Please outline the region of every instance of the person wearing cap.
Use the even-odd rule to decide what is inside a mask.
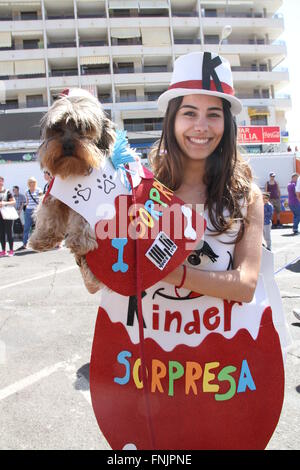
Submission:
[[[187,264],[184,287],[202,294],[244,302],[251,302],[255,291],[260,265],[263,225],[263,204],[261,192],[253,182],[250,168],[241,158],[237,151],[237,128],[234,117],[242,111],[242,104],[234,95],[232,76],[230,65],[227,60],[213,53],[197,52],[182,56],[175,61],[171,86],[158,98],[158,108],[165,113],[161,138],[150,154],[150,160],[155,177],[175,192],[177,196],[187,203],[203,204],[208,222],[206,237],[212,247],[218,238],[221,242],[230,243],[234,239],[232,264],[223,264],[220,272],[207,270],[197,270]],[[182,265],[165,278],[166,281],[177,286],[182,284]],[[218,255],[223,248],[219,246],[213,249]]]
[[[296,194],[296,188],[297,180],[299,180],[299,176],[298,173],[293,173],[291,177],[291,180],[287,187],[288,193],[288,203],[289,207],[293,214],[293,234],[296,235],[299,233],[298,229],[300,221],[300,202]]]
[[[261,190],[253,183],[250,168],[237,152],[237,128],[234,118],[242,109],[242,104],[234,95],[231,70],[228,61],[213,53],[197,52],[180,57],[175,61],[171,86],[159,97],[158,106],[165,114],[161,138],[151,151],[150,164],[160,188],[169,187],[183,203],[179,209],[189,219],[183,233],[193,240],[197,227],[192,224],[191,211],[187,204],[202,213],[206,221],[204,237],[185,261],[162,279],[143,291],[137,286],[137,295],[126,296],[106,289],[102,292],[91,363],[91,390],[94,409],[103,434],[112,440],[118,435],[116,447],[126,449],[128,445],[136,449],[227,449],[264,448],[267,440],[258,437],[263,428],[268,430],[268,440],[272,434],[277,421],[269,418],[275,410],[276,418],[282,407],[283,383],[281,344],[272,321],[272,303],[269,299],[264,274],[260,272],[261,264],[272,279],[273,271],[272,254],[262,248],[264,212]],[[226,367],[219,372],[207,372],[220,366],[221,360],[226,364],[235,364],[236,358],[248,358],[253,376],[243,369],[240,374],[243,385],[236,387],[230,371],[237,371],[235,366]],[[121,349],[134,365],[133,380],[129,379],[131,363],[126,359],[126,380],[122,369],[118,372],[117,360]],[[163,261],[166,246],[158,251],[157,238],[150,243]],[[217,376],[220,381],[230,382],[230,391],[227,383],[218,394]],[[277,376],[270,386],[266,381],[266,377],[275,372]],[[184,379],[185,368],[181,363],[192,366]],[[213,399],[207,392],[212,388],[216,393]],[[106,365],[105,356],[106,349],[111,358]],[[142,271],[136,279],[140,282],[144,275]],[[109,347],[101,349],[109,337]],[[144,379],[138,378],[140,365]],[[269,391],[270,400],[265,403],[264,398]],[[255,395],[255,380],[260,393]],[[231,399],[236,390],[241,396]],[[144,347],[147,355],[147,369],[144,357]],[[179,221],[174,213],[174,225]],[[170,363],[168,370],[163,361]],[[149,384],[145,382],[149,371]],[[139,332],[145,332],[145,340]],[[280,395],[276,404],[272,401]],[[263,381],[257,382],[259,374]],[[142,392],[145,397],[143,409]],[[174,388],[175,375],[178,381]]]
[[[280,220],[281,203],[280,198],[281,193],[280,192],[280,188],[278,183],[275,179],[276,175],[274,172],[270,172],[269,176],[269,180],[265,185],[265,192],[269,193],[270,195],[270,203],[273,205],[274,209],[274,213],[276,214],[275,223],[272,227],[273,228],[278,228],[282,227]]]

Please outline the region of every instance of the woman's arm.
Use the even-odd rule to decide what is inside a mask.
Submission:
[[[6,206],[15,205],[16,202],[14,197],[12,197],[7,201],[1,201],[0,203],[0,207]]]
[[[186,278],[183,287],[202,294],[219,298],[244,302],[251,302],[255,291],[260,267],[262,244],[263,220],[263,203],[260,189],[253,185],[253,202],[249,205],[247,215],[249,222],[245,227],[244,235],[241,241],[237,243],[234,253],[234,266],[232,270],[226,271],[204,271],[198,270],[192,267],[187,267]],[[183,274],[182,266],[179,266],[163,280],[174,285],[180,285]]]

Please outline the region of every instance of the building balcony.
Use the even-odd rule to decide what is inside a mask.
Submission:
[[[233,72],[233,80],[236,87],[244,83],[248,83],[251,84],[252,88],[256,86],[261,86],[265,85],[267,86],[281,82],[285,82],[288,83],[289,77],[288,71],[272,71],[268,72],[256,71],[252,72],[251,70],[246,72]]]
[[[12,31],[16,32],[39,31],[43,30],[43,22],[41,19],[33,20],[15,20],[8,21],[4,19],[3,21],[0,21],[2,31]]]
[[[152,123],[140,123],[142,124],[134,123],[130,124],[125,122],[124,125],[124,129],[128,131],[129,132],[135,132],[133,133],[140,132],[162,131],[162,122]]]
[[[146,94],[146,93],[142,96],[133,96],[135,95],[129,96],[117,96],[116,99],[116,103],[144,103],[151,102],[155,103],[162,92],[161,93],[153,94]]]
[[[267,107],[274,107],[278,110],[282,110],[286,111],[292,108],[292,102],[291,97],[287,96],[287,97],[264,98],[241,98],[241,100],[244,106],[251,107],[256,107],[260,106]]]
[[[45,90],[47,86],[47,82],[45,74],[41,74],[41,76],[37,75],[31,76],[26,76],[27,78],[21,76],[17,77],[10,77],[10,79],[5,81],[5,86],[6,92],[12,91],[13,92],[24,91],[41,90]]]
[[[257,18],[238,16],[236,17],[228,16],[221,17],[221,16],[210,18],[212,17],[206,17],[202,18],[202,21],[204,30],[215,29],[220,27],[220,31],[225,25],[229,24],[232,26],[233,32],[250,30],[252,32],[256,32],[256,29],[260,34],[264,34],[264,32],[271,30],[278,30],[280,34],[284,29],[284,23],[283,18]]]
[[[114,77],[114,81],[116,85],[124,85],[128,86],[133,85],[142,85],[148,83],[167,86],[170,82],[171,77],[171,73],[167,72],[165,73],[137,73],[115,74]]]

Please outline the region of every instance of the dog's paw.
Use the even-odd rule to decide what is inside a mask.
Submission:
[[[78,237],[74,237],[67,235],[65,239],[65,246],[74,254],[79,256],[83,256],[87,254],[89,252],[95,250],[98,246],[98,244],[96,240],[90,239],[81,239],[83,238],[78,239]]]
[[[43,236],[39,235],[39,233],[34,232],[28,241],[28,246],[34,250],[34,251],[38,251],[41,252],[46,251],[52,249],[59,244],[62,240],[59,240],[55,239],[47,234],[47,236]]]

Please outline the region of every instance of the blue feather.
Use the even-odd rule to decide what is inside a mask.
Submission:
[[[117,133],[117,138],[113,149],[113,153],[111,159],[113,165],[116,170],[123,166],[127,163],[136,161],[134,157],[133,158],[134,151],[128,146],[128,142],[126,134],[126,131],[119,130]]]

